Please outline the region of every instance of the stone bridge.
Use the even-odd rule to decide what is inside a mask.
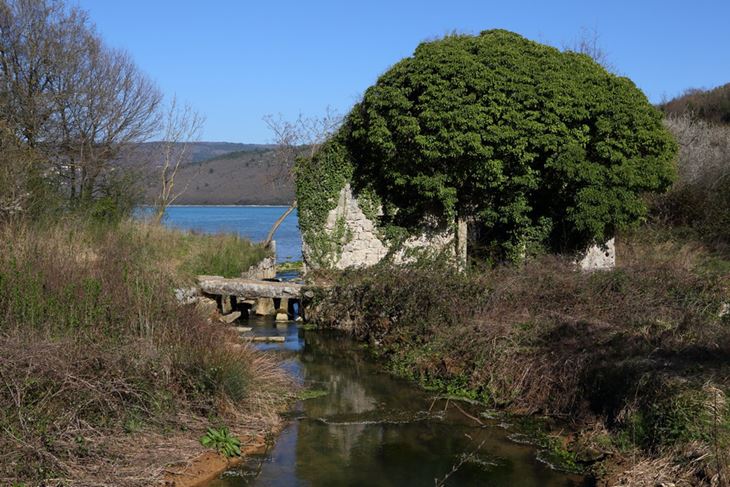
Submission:
[[[303,313],[301,302],[303,290],[303,285],[298,283],[244,278],[226,278],[219,276],[199,275],[196,280],[198,284],[193,288],[176,290],[176,295],[179,302],[184,303],[193,303],[204,308],[211,313],[217,310],[222,316],[223,321],[233,321],[242,315],[275,316],[278,322],[301,317]]]

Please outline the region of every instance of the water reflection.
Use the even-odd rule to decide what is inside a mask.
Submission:
[[[288,340],[283,344],[263,345],[264,349],[277,349],[292,355],[284,363],[284,367],[313,389],[327,390],[327,395],[297,403],[291,422],[278,438],[270,455],[252,460],[246,465],[210,485],[215,487],[252,486],[411,486],[434,485],[435,480],[448,476],[445,486],[508,486],[527,487],[538,486],[561,487],[589,485],[585,480],[551,470],[537,460],[534,448],[509,441],[508,432],[496,426],[480,427],[444,401],[435,401],[431,396],[408,383],[380,372],[349,339],[315,332],[304,332],[291,323],[285,329],[275,327],[268,321],[254,323],[254,333],[261,335],[286,334]]]

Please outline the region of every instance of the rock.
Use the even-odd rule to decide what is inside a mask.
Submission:
[[[248,338],[254,342],[273,342],[282,343],[286,341],[286,337],[282,336],[271,336],[267,337],[263,336],[257,336],[253,337]]]
[[[221,311],[223,315],[228,315],[232,310],[232,300],[230,295],[221,295]]]
[[[197,298],[195,305],[196,309],[200,311],[202,315],[208,316],[212,315],[217,312],[218,308],[217,302],[213,299],[201,296]]]
[[[240,296],[248,299],[259,298],[297,298],[300,296],[302,285],[290,282],[281,282],[253,280],[238,278],[225,278],[218,276],[208,276],[200,275],[197,278],[201,291],[207,294],[214,295],[227,295]]]
[[[241,316],[241,312],[239,311],[234,311],[230,313],[219,317],[219,319],[221,322],[229,324],[237,320]]]
[[[250,332],[252,331],[252,327],[250,327],[236,326],[235,328],[237,332],[242,333]]]
[[[258,263],[252,266],[246,271],[241,274],[241,278],[248,279],[259,280],[273,278],[276,276],[276,260],[275,255],[271,257],[267,257]]]
[[[730,315],[730,303],[723,303],[720,308],[720,310],[718,314],[718,317],[723,318],[729,315]]]
[[[179,304],[183,305],[192,304],[196,303],[200,295],[200,290],[196,287],[190,287],[186,288],[179,288],[174,290],[174,294],[176,299]]]
[[[266,316],[275,315],[276,313],[273,300],[272,298],[258,298],[254,306],[253,310],[256,315],[262,316]]]
[[[279,306],[276,313],[276,321],[288,321],[289,319],[288,311],[289,301],[287,298],[281,298]]]
[[[616,264],[615,239],[612,238],[602,245],[591,245],[576,262],[576,263],[582,271],[610,270],[614,268]]]

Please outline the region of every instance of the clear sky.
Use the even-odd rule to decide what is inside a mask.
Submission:
[[[110,45],[128,50],[143,70],[157,82],[166,95],[176,94],[207,117],[203,140],[259,143],[270,142],[272,137],[262,119],[267,113],[293,119],[300,113],[313,117],[323,113],[328,106],[344,114],[371,83],[392,64],[411,54],[419,42],[455,31],[470,33],[502,27],[531,39],[560,47],[575,41],[584,29],[598,32],[600,45],[619,73],[632,78],[654,103],[693,87],[711,87],[730,82],[730,0],[630,0],[534,1],[500,0],[403,1],[397,0],[340,1],[148,0],[78,0],[78,5],[89,11],[98,29]]]

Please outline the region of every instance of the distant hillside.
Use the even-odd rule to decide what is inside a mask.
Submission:
[[[195,142],[187,144],[186,153],[186,163],[191,163],[200,162],[220,156],[236,152],[241,152],[271,149],[273,145],[236,143],[224,142]],[[161,146],[162,142],[149,142],[141,144],[135,148],[133,152],[125,155],[123,163],[128,164],[137,164],[142,165],[147,164],[159,156]]]
[[[730,83],[708,90],[694,89],[688,90],[682,95],[660,106],[666,115],[675,115],[691,113],[700,118],[710,122],[730,124]]]
[[[188,188],[174,203],[202,205],[232,204],[281,205],[290,204],[294,197],[293,183],[286,176],[288,168],[275,158],[275,154],[271,145],[204,142],[190,144],[187,150],[188,156],[181,167],[175,183],[177,188]],[[126,156],[120,164],[135,167],[142,170],[145,180],[144,185],[147,201],[152,203],[159,190],[158,174],[160,144],[155,142],[145,144],[132,154]]]

